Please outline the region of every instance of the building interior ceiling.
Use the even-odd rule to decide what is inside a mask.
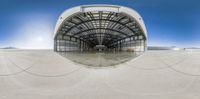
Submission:
[[[108,46],[113,43],[124,39],[132,37],[135,37],[142,36],[139,38],[146,39],[144,34],[140,26],[135,20],[134,18],[124,13],[109,12],[101,11],[95,11],[93,12],[80,12],[73,15],[72,15],[66,19],[64,21],[60,27],[58,32],[56,36],[57,38],[64,39],[68,37],[72,37],[80,39],[86,42],[92,47],[93,47],[96,45],[103,45]]]

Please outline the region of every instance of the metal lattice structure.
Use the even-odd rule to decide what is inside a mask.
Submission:
[[[136,51],[145,51],[146,48],[147,34],[145,26],[141,17],[137,12],[132,9],[124,7],[119,6],[107,5],[85,5],[83,6],[75,7],[65,11],[59,18],[58,22],[57,23],[55,31],[54,44],[54,50],[57,51],[87,51],[92,50],[97,46],[101,45],[105,46],[107,50],[115,50],[120,51],[131,50],[129,49]]]

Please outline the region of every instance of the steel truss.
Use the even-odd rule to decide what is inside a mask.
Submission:
[[[123,50],[127,50],[129,48],[134,48],[134,50],[139,51],[144,51],[145,49],[146,38],[140,26],[134,18],[124,13],[120,13],[101,11],[94,11],[92,12],[82,12],[72,15],[63,22],[61,28],[60,26],[59,31],[55,38],[54,43],[55,51],[87,51],[94,48],[97,45],[105,45],[110,51],[110,49],[119,51]]]

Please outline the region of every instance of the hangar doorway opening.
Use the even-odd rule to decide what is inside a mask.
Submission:
[[[106,52],[104,53],[111,52],[144,52],[146,49],[147,34],[145,26],[142,18],[135,10],[125,7],[121,6],[109,5],[85,5],[81,6],[75,7],[65,11],[64,12],[59,18],[56,25],[54,39],[54,51],[59,52],[78,52],[76,53],[83,52]]]

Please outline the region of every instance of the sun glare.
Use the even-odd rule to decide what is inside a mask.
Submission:
[[[43,42],[44,38],[43,40],[43,37],[40,36],[35,39],[39,42]]]

